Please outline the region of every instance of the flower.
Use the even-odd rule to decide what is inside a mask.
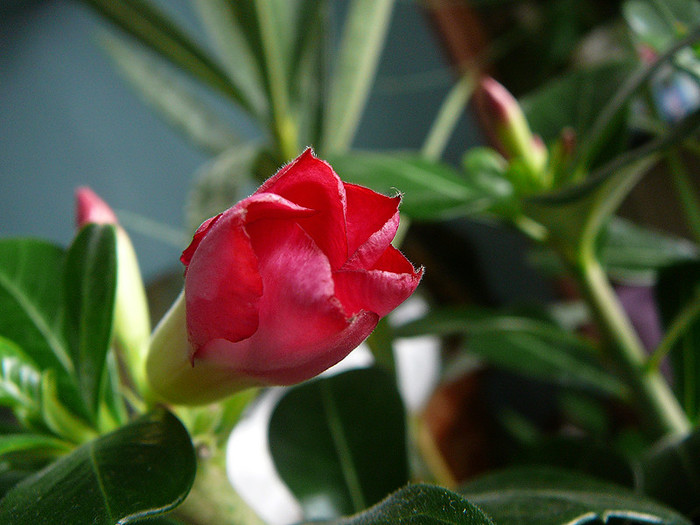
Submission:
[[[342,182],[333,169],[308,149],[248,197],[221,214],[201,224],[181,258],[186,268],[184,292],[154,332],[147,368],[152,387],[170,402],[193,404],[209,402],[251,385],[288,385],[310,379],[341,360],[370,334],[379,320],[412,294],[423,275],[391,243],[399,225],[399,197],[386,197],[364,187]]]
[[[118,223],[117,217],[108,205],[88,187],[78,187],[75,192],[76,227],[81,228],[89,223],[115,225],[116,232],[117,283],[113,325],[114,341],[130,373],[136,389],[143,394],[146,390],[145,373],[145,360],[151,333],[150,319],[145,290],[134,248],[126,232]]]

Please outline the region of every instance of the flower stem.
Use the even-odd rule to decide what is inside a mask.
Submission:
[[[581,258],[575,269],[575,273],[602,332],[609,342],[608,348],[609,356],[615,365],[623,375],[633,392],[640,413],[648,422],[655,437],[660,437],[671,434],[683,434],[689,431],[690,423],[677,400],[659,371],[645,366],[646,356],[645,351],[637,335],[624,312],[601,266],[595,258]]]

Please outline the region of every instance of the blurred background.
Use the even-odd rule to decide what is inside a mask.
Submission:
[[[131,92],[98,43],[106,24],[78,2],[63,1],[12,0],[0,3],[0,137],[0,236],[37,236],[66,245],[73,236],[73,190],[80,185],[89,185],[116,210],[132,237],[147,281],[175,267],[183,245],[188,241],[183,211],[195,172],[209,157],[176,133]],[[417,2],[401,1],[396,6],[375,84],[354,145],[364,149],[417,148],[455,78],[423,9]],[[173,0],[159,3],[184,26],[201,35],[190,1]],[[466,118],[453,137],[452,157],[477,141],[477,131]],[[255,129],[241,114],[232,114],[235,130],[254,138]],[[338,26],[346,1],[335,2],[334,11]],[[221,112],[231,112],[230,106],[221,104]]]

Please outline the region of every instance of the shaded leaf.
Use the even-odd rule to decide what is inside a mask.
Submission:
[[[466,343],[468,350],[496,366],[533,378],[565,385],[587,388],[617,396],[624,396],[627,390],[620,381],[601,366],[591,345],[582,339],[550,322],[522,316],[496,314],[485,309],[471,308],[456,308],[432,311],[422,318],[397,328],[397,336],[464,334],[469,337]]]
[[[269,430],[270,449],[277,471],[301,503],[306,517],[327,519],[359,511],[379,501],[388,494],[406,483],[408,479],[404,411],[395,383],[389,375],[379,369],[358,369],[327,378],[318,379],[290,390],[281,400],[272,414]]]
[[[640,485],[644,493],[672,507],[694,519],[700,518],[700,431],[696,429],[690,436],[667,443],[655,449],[642,460],[642,475]]]
[[[678,343],[670,350],[670,360],[674,374],[674,389],[686,412],[691,419],[696,421],[700,415],[700,361],[697,350],[700,346],[700,320],[695,316],[685,328],[685,332],[679,335]],[[669,328],[688,305],[699,300],[700,296],[700,262],[687,262],[670,266],[661,270],[655,289],[661,320],[665,329]]]
[[[609,273],[619,278],[650,282],[656,275],[657,270],[675,263],[698,259],[699,253],[696,245],[685,239],[642,227],[619,217],[613,217],[605,229],[601,243],[600,257]]]
[[[86,444],[15,486],[0,502],[0,523],[16,525],[52,525],[58,523],[105,525],[129,522],[133,519],[160,514],[179,504],[186,496],[193,482],[195,470],[195,456],[189,436],[178,420],[167,411],[159,410],[140,418],[128,425]]]
[[[114,226],[108,225],[88,224],[77,235],[67,253],[65,271],[65,331],[76,372],[76,379],[84,399],[92,414],[96,414],[100,402],[101,386],[105,376],[104,368],[108,351],[111,343],[114,306],[116,294],[116,236]]]
[[[400,191],[404,196],[401,207],[401,211],[412,218],[419,220],[437,220],[482,212],[494,202],[491,197],[476,189],[466,180],[460,177],[455,170],[445,164],[420,157],[416,155],[361,152],[355,152],[345,155],[334,155],[328,160],[343,180],[366,186],[386,195]]]
[[[569,525],[607,523],[612,524],[624,519],[626,523],[677,525],[691,525],[689,521],[681,515],[651,500],[643,498],[630,490],[571,471],[546,467],[521,467],[490,474],[469,484],[461,491],[469,501],[478,506],[492,517],[496,523],[517,523],[523,525]]]
[[[464,524],[475,525],[494,525],[493,521],[481,510],[462,496],[447,489],[441,487],[424,484],[417,484],[407,486],[389,496],[380,503],[360,514],[344,519],[332,522],[338,525],[386,525],[396,523],[419,525],[460,525]]]

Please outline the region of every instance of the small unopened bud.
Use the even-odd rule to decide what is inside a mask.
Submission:
[[[517,101],[508,90],[494,79],[488,76],[481,79],[480,84],[475,94],[475,101],[480,120],[487,134],[497,148],[509,159],[520,159],[532,174],[534,178],[538,177],[546,165],[547,157],[546,148],[541,139],[532,133],[523,111]]]
[[[146,392],[147,384],[145,378],[145,362],[151,331],[149,314],[145,290],[134,248],[126,231],[118,224],[117,217],[109,206],[88,187],[80,187],[75,191],[76,207],[76,225],[79,229],[87,223],[110,224],[116,225],[117,253],[117,284],[114,314],[114,341],[130,371],[136,389],[142,394]]]

